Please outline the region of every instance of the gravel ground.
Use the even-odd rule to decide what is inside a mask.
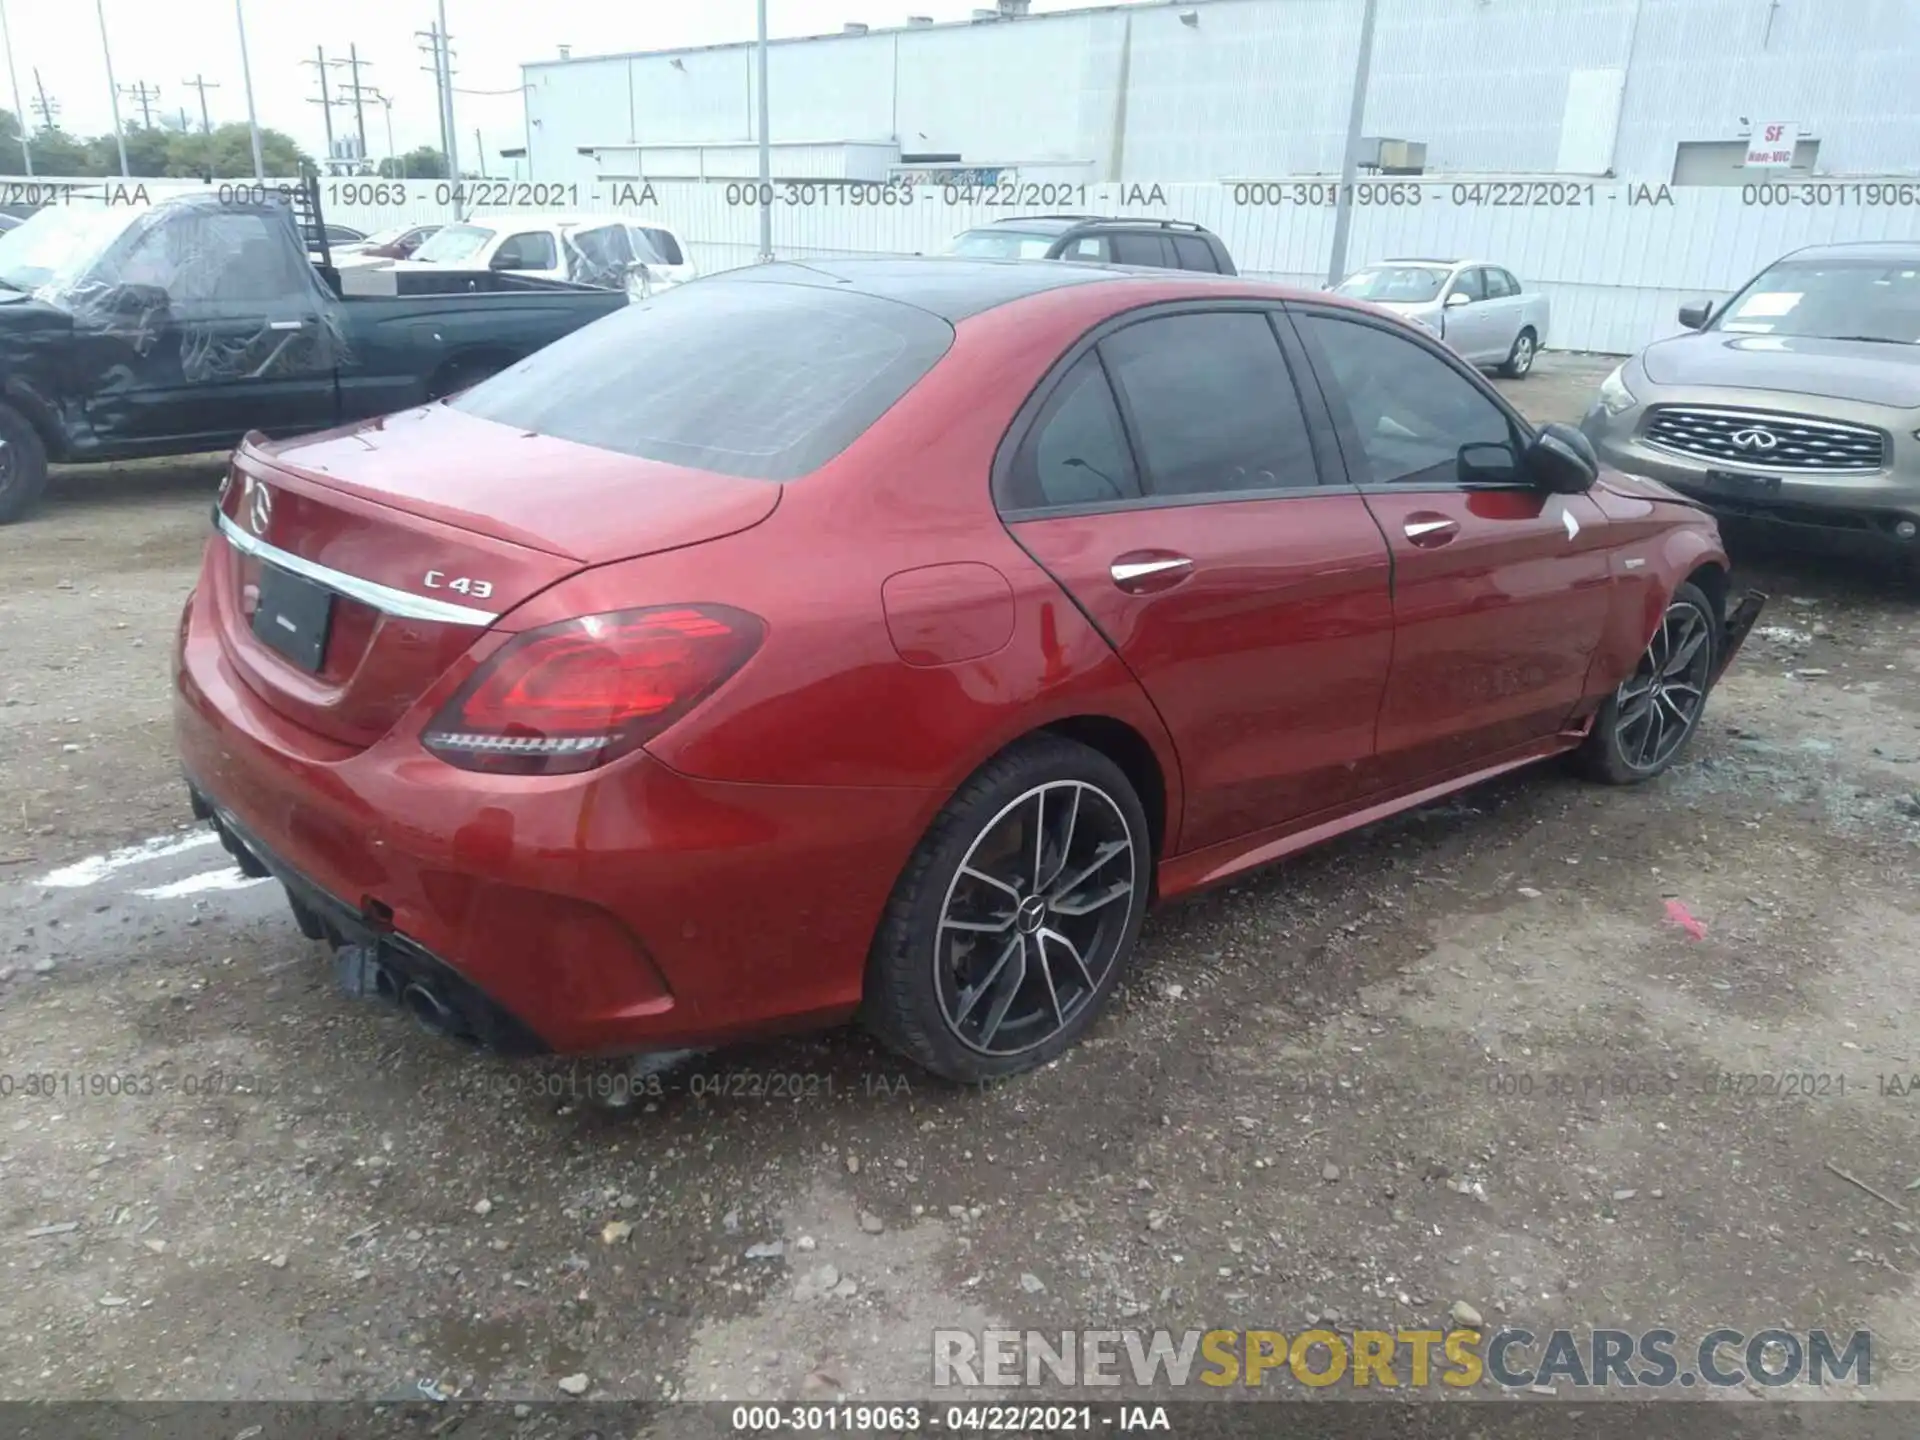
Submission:
[[[1086,1045],[1033,1077],[977,1093],[940,1086],[848,1032],[708,1057],[637,1114],[608,1118],[541,1091],[540,1075],[456,1054],[390,1013],[342,1000],[270,885],[235,886],[189,826],[165,719],[169,638],[202,542],[217,460],[63,473],[38,517],[0,531],[0,1073],[14,1078],[0,1116],[0,1397],[285,1398],[448,1395],[554,1400],[563,1378],[595,1397],[898,1397],[925,1393],[935,1326],[1443,1327],[1457,1302],[1498,1325],[1871,1328],[1879,1392],[1916,1394],[1916,1099],[1893,1094],[1920,1065],[1913,1010],[1920,951],[1920,595],[1880,572],[1740,549],[1741,579],[1775,598],[1680,768],[1638,790],[1593,789],[1553,766],[1513,775],[1152,917],[1127,986]],[[1536,419],[1575,418],[1608,360],[1555,356],[1507,391]],[[1729,1093],[1715,1076],[1825,1076],[1806,1094]],[[752,1077],[803,1076],[802,1094],[769,1098]],[[86,1076],[132,1076],[135,1094],[87,1093]],[[25,1092],[33,1074],[70,1077],[52,1099]],[[749,1077],[695,1096],[692,1074]],[[145,850],[75,869],[87,857],[140,841]]]

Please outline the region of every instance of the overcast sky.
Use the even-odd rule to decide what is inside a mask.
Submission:
[[[159,90],[152,111],[199,122],[199,95],[189,82],[198,74],[208,80],[207,103],[214,123],[247,118],[233,0],[0,0],[10,29],[12,58],[23,104],[32,117],[37,74],[63,128],[78,134],[107,133],[113,123],[96,3],[105,11],[114,79],[124,92],[139,83]],[[521,61],[555,57],[563,43],[577,56],[748,40],[755,34],[755,0],[445,0],[457,71],[455,82],[455,95],[462,159],[469,166],[473,132],[480,127],[490,163],[501,147],[523,144],[524,122],[518,87]],[[414,35],[434,19],[434,0],[243,0],[256,106],[260,123],[289,132],[313,155],[324,152],[324,134],[315,66],[316,46],[344,62],[352,44],[363,62],[362,84],[390,95],[394,144],[400,150],[439,142],[431,79]],[[833,32],[848,20],[897,27],[909,13],[965,20],[978,0],[769,0],[769,31],[775,37]],[[369,152],[386,154],[386,110],[369,101],[366,119]],[[355,121],[350,107],[333,108],[335,133],[350,134]],[[1094,0],[1038,0],[1033,10],[1077,8]],[[122,119],[138,119],[139,103],[125,92],[120,99]],[[348,79],[345,66],[328,71],[330,89]],[[11,89],[0,91],[0,105],[14,109]]]

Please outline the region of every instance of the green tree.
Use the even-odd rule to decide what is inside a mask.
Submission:
[[[133,126],[126,131],[124,139],[130,176],[139,177],[154,177],[168,174],[170,144],[175,137],[162,129]],[[88,140],[89,175],[120,176],[119,149],[112,134],[108,133]]]
[[[17,175],[24,169],[23,158],[20,145],[22,131],[18,117],[11,111],[0,109],[0,174]]]
[[[445,157],[437,148],[423,145],[400,156],[384,159],[379,163],[378,174],[383,178],[446,178]]]
[[[90,166],[87,143],[56,128],[43,128],[32,135],[30,143],[35,175],[61,177],[85,176],[97,173]]]
[[[192,133],[169,135],[166,175],[218,179],[246,179],[254,174],[249,126],[236,122],[216,127],[210,134]],[[265,127],[260,131],[263,163],[267,179],[288,179],[311,173],[313,165],[290,136]]]

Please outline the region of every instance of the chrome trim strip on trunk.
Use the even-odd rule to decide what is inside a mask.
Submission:
[[[346,574],[300,557],[245,532],[225,512],[216,512],[217,528],[230,544],[241,552],[309,580],[391,616],[441,623],[486,627],[497,621],[499,613],[416,595]]]

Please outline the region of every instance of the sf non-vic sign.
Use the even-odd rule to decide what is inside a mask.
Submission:
[[[1748,168],[1787,168],[1792,165],[1798,139],[1797,126],[1794,122],[1765,122],[1756,126],[1748,142],[1744,164]]]

